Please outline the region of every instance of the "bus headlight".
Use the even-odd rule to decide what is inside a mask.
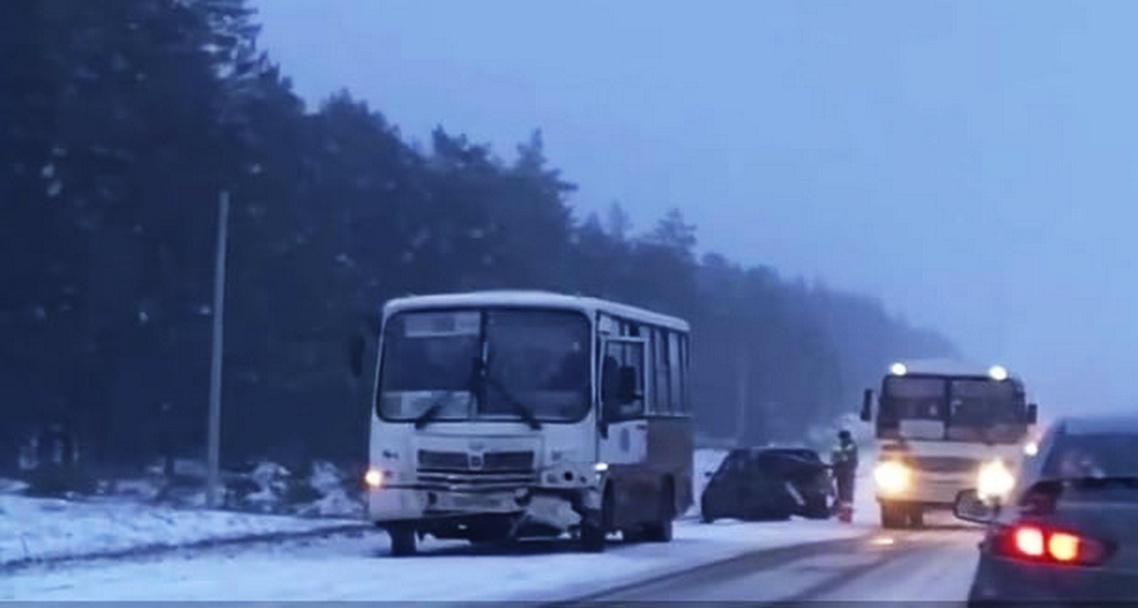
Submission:
[[[977,482],[977,492],[981,498],[986,499],[1005,497],[1015,485],[1015,477],[1005,464],[999,460],[994,460],[983,465],[980,469]]]
[[[379,489],[383,486],[384,476],[381,471],[374,469],[369,469],[364,476],[364,481],[367,487],[372,490]]]
[[[907,466],[900,462],[891,460],[880,463],[874,468],[874,479],[878,488],[889,494],[898,494],[903,492],[908,489],[911,481],[911,471]]]

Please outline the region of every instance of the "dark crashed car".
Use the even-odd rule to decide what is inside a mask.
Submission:
[[[1138,415],[1108,417],[1071,417],[1060,420],[1041,437],[1034,455],[1025,458],[1012,491],[1005,498],[981,497],[974,489],[959,493],[954,511],[959,519],[987,525],[985,536],[980,545],[980,557],[969,597],[969,606],[1003,605],[1007,602],[1028,606],[1090,605],[1123,602],[1138,606]]]
[[[708,524],[722,518],[748,520],[785,520],[795,515],[815,519],[827,519],[831,514],[829,505],[832,489],[828,465],[823,462],[816,451],[804,448],[742,448],[733,450],[728,454],[714,473],[708,473],[710,478],[701,498],[701,519]]]

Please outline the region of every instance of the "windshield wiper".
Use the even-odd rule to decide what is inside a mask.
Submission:
[[[540,430],[542,426],[541,422],[537,419],[532,410],[515,398],[509,390],[499,381],[490,375],[484,368],[480,376],[483,381],[496,389],[505,399],[506,404],[516,411],[519,415],[529,426],[533,430]]]
[[[416,430],[421,430],[426,427],[429,423],[436,419],[442,408],[447,396],[438,398],[427,410],[414,419],[414,425]],[[467,389],[469,393],[469,397],[467,405],[468,410],[475,400],[479,388],[480,360],[475,358],[468,382]]]
[[[444,397],[437,400],[421,414],[413,420],[415,430],[421,430],[426,427],[429,423],[436,419],[438,415],[441,411],[444,403]]]

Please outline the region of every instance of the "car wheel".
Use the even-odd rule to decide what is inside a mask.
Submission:
[[[718,515],[710,506],[705,496],[700,502],[700,521],[707,524],[714,523],[716,520]]]

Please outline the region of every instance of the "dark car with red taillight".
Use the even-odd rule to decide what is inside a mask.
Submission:
[[[1059,420],[1040,439],[1036,453],[1025,458],[1019,469],[1015,487],[1007,497],[982,497],[973,489],[958,494],[954,513],[963,520],[987,525],[980,547],[980,557],[969,597],[969,606],[1022,602],[1035,606],[1078,605],[1102,602],[1138,602],[1138,415],[1102,417],[1072,417]]]

